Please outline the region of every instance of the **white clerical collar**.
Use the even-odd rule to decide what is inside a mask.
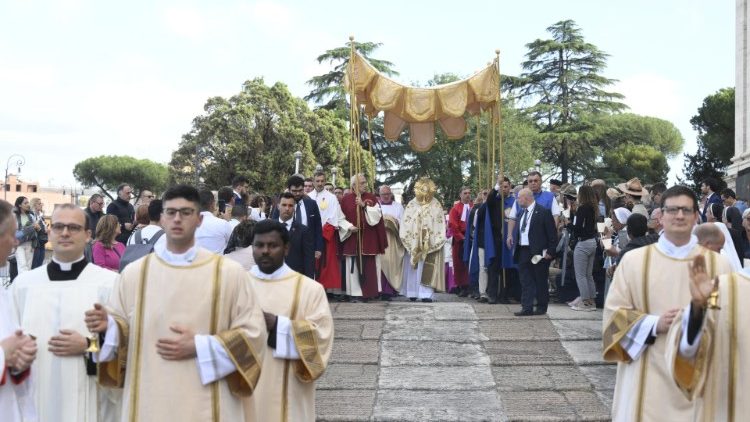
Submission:
[[[191,264],[196,258],[199,247],[196,245],[192,246],[189,250],[181,254],[174,253],[168,250],[165,242],[159,243],[158,241],[154,246],[154,251],[158,257],[172,265],[179,266],[186,266]]]
[[[678,247],[668,240],[666,236],[661,235],[656,245],[659,250],[668,256],[673,258],[680,259],[686,258],[698,243],[698,239],[695,235],[691,235],[690,240],[687,244]]]
[[[73,261],[69,262],[63,262],[59,260],[54,256],[52,257],[52,261],[56,263],[60,266],[61,271],[71,271],[73,265],[78,262],[82,261],[85,258],[82,254],[81,257]]]
[[[282,263],[284,264],[271,274],[267,274],[263,272],[259,269],[258,265],[254,265],[250,270],[251,275],[257,278],[267,280],[277,279],[281,278],[285,276],[289,273],[293,271],[286,263]]]

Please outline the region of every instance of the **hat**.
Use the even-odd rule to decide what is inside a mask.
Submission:
[[[563,182],[557,179],[552,179],[549,181],[550,185],[561,186],[562,186]]]
[[[577,192],[575,186],[568,184],[565,188],[561,190],[562,194],[565,196],[573,198],[577,198]]]
[[[644,196],[649,194],[643,187],[640,180],[637,178],[631,178],[628,182],[619,184],[617,186],[618,189],[624,193],[636,196]]]

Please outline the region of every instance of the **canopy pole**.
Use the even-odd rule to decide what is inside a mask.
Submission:
[[[361,200],[361,194],[358,176],[361,172],[361,152],[359,122],[359,109],[356,97],[356,80],[354,76],[355,50],[354,36],[350,36],[350,59],[348,64],[348,68],[350,88],[350,123],[351,127],[350,152],[350,174],[356,182],[352,187],[357,198]],[[364,276],[362,257],[362,222],[359,208],[357,205],[356,210],[356,221],[358,246],[357,251],[358,274],[360,283],[364,282],[363,277]]]

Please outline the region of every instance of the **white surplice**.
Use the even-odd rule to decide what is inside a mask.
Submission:
[[[57,357],[48,351],[48,341],[62,329],[74,330],[84,336],[90,335],[84,322],[84,313],[96,303],[106,303],[118,274],[89,263],[76,280],[62,281],[50,281],[45,265],[18,276],[11,288],[14,303],[20,325],[25,332],[36,337],[38,351],[32,370],[34,377],[34,400],[40,421],[48,422],[89,421],[114,421],[119,419],[120,393],[114,390],[97,387],[96,377],[87,375],[84,356]],[[65,271],[65,263],[60,266]]]

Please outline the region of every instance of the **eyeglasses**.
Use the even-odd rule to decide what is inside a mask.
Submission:
[[[163,214],[169,218],[173,218],[179,213],[181,217],[185,218],[193,215],[197,212],[195,208],[185,207],[187,208],[182,208],[178,209],[174,208],[167,208],[163,210]]]
[[[74,234],[80,233],[84,228],[84,226],[77,224],[54,223],[50,226],[54,233],[58,234],[62,234],[67,227],[69,233]]]
[[[694,208],[690,207],[668,206],[669,207],[664,207],[662,208],[665,213],[668,214],[672,215],[676,215],[681,212],[685,215],[686,215],[690,214],[694,212]]]

